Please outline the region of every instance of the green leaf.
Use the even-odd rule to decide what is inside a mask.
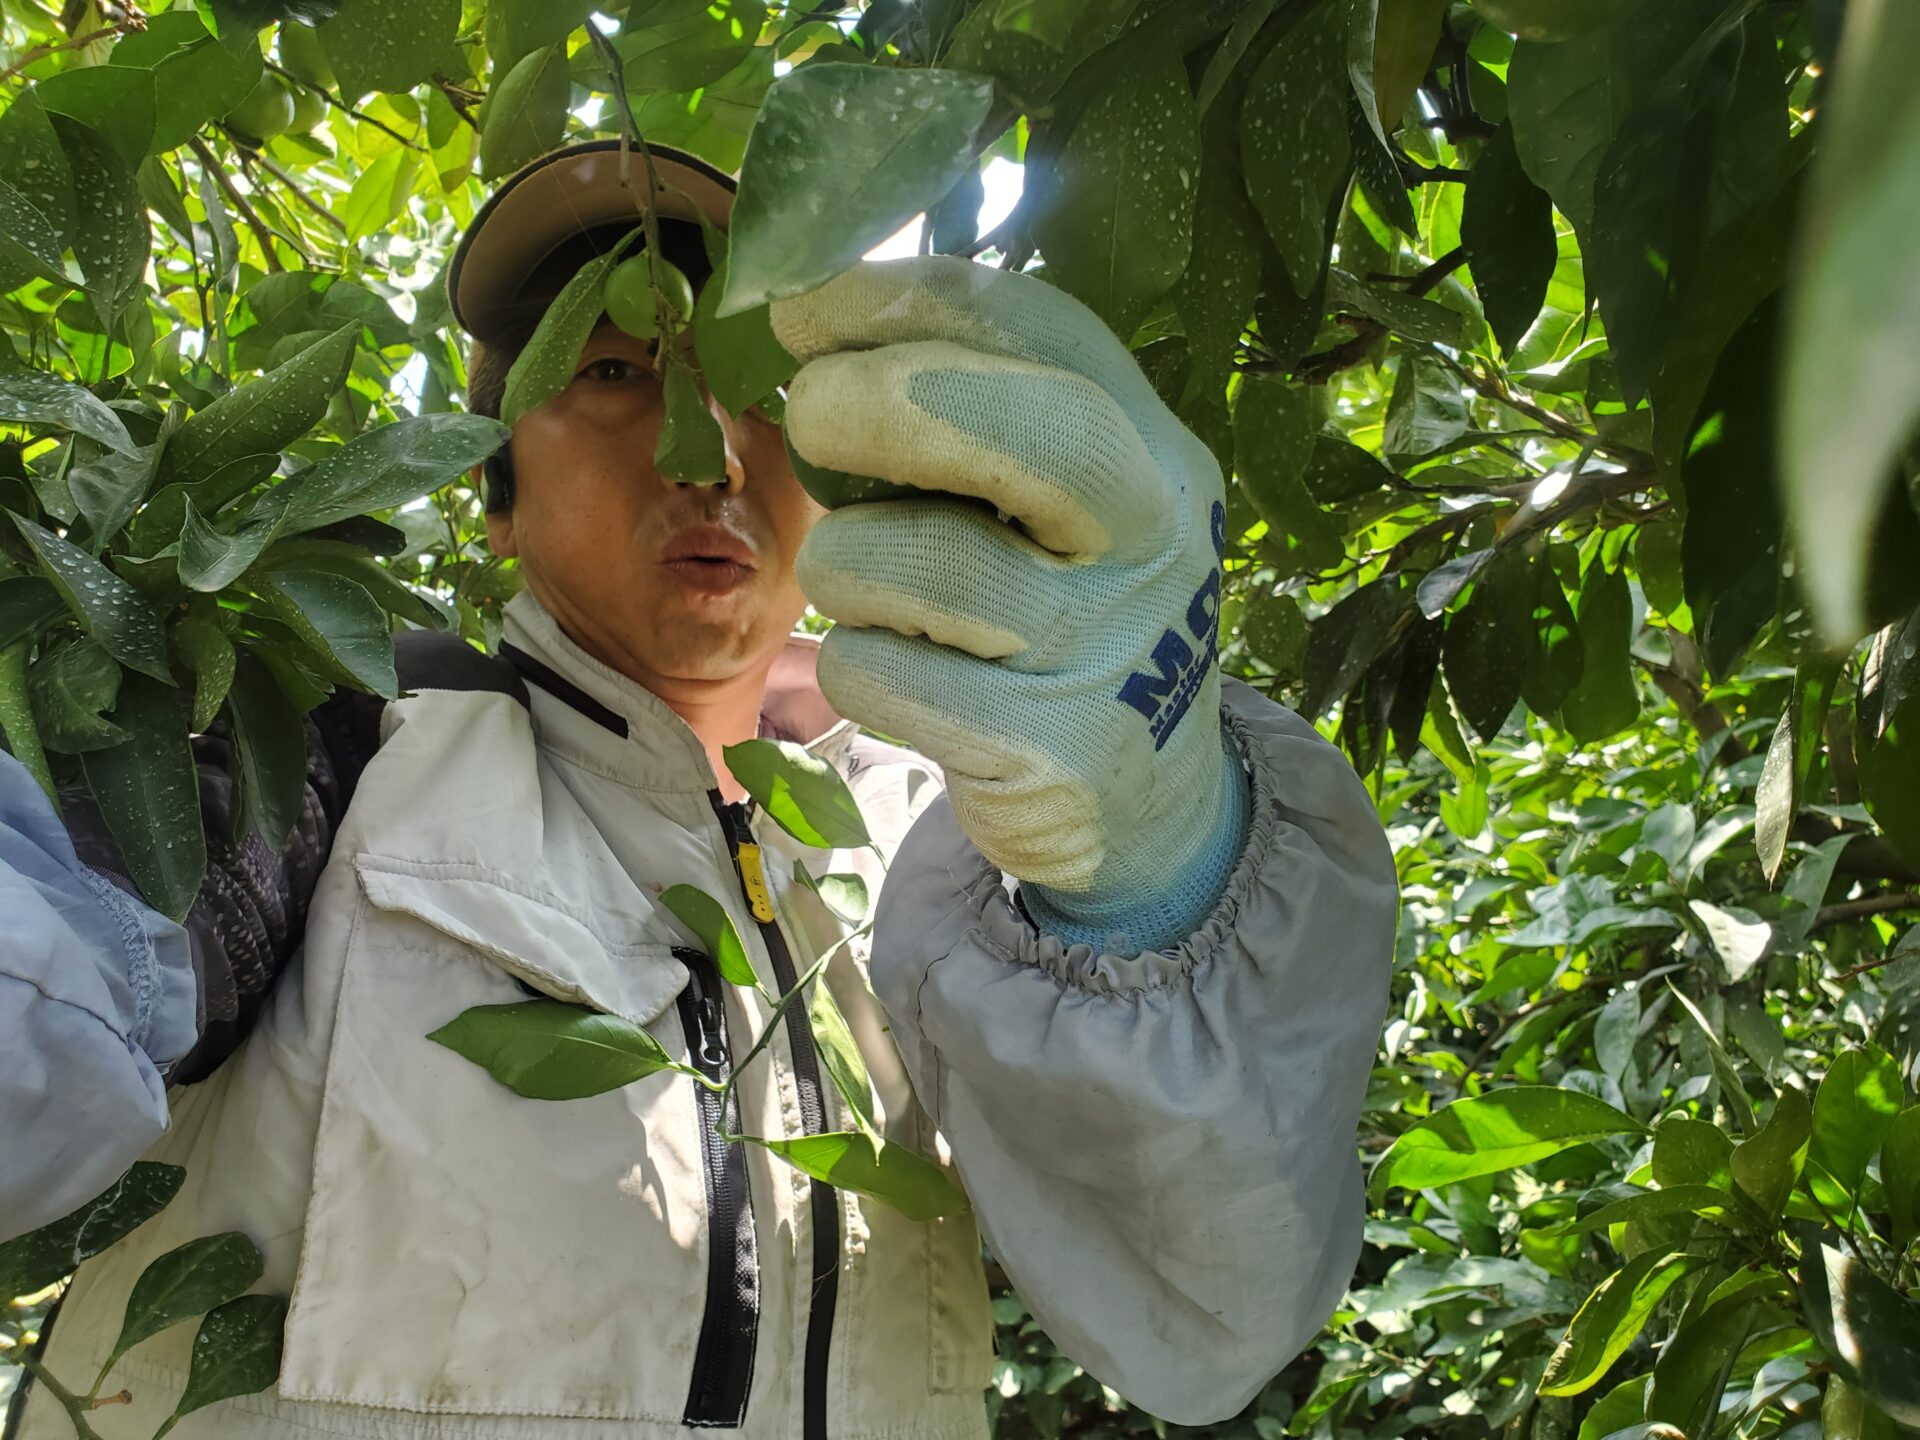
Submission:
[[[1457,1101],[1421,1120],[1399,1136],[1372,1173],[1368,1190],[1377,1199],[1392,1187],[1424,1189],[1527,1165],[1579,1144],[1611,1136],[1644,1133],[1644,1125],[1602,1101],[1578,1091],[1546,1086],[1517,1086]]]
[[[1812,1139],[1809,1154],[1809,1184],[1817,1200],[1832,1213],[1844,1212],[1858,1195],[1868,1162],[1878,1153],[1891,1130],[1904,1098],[1900,1067],[1886,1051],[1872,1045],[1844,1051],[1834,1058],[1816,1093],[1812,1113]]]
[[[1473,8],[1493,24],[1525,40],[1554,41],[1582,36],[1603,29],[1621,19],[1643,0],[1471,0]],[[1599,1436],[1587,1437],[1583,1431],[1580,1440],[1600,1440]]]
[[[126,524],[145,497],[156,476],[163,448],[157,443],[126,454],[110,451],[75,465],[68,473],[68,488],[96,546],[111,542]]]
[[[191,498],[185,498],[178,546],[178,574],[181,582],[191,589],[208,593],[220,591],[252,566],[275,532],[277,515],[259,515],[242,522],[230,533],[219,532],[202,519]]]
[[[1651,1376],[1642,1375],[1629,1378],[1613,1388],[1593,1406],[1580,1426],[1576,1440],[1606,1440],[1644,1420],[1646,1392]]]
[[[668,358],[664,378],[664,414],[653,457],[654,469],[661,478],[699,485],[716,485],[726,483],[728,462],[725,437],[692,370],[676,358]]]
[[[1462,716],[1483,741],[1490,741],[1499,733],[1520,695],[1536,579],[1526,558],[1516,551],[1497,556],[1477,580],[1468,603],[1448,619],[1442,659],[1448,688]]]
[[[1642,1014],[1640,989],[1628,984],[1608,999],[1596,1019],[1594,1041],[1595,1056],[1603,1073],[1618,1081],[1630,1066],[1638,1038],[1638,1029]]]
[[[1686,1116],[1673,1116],[1661,1122],[1655,1129],[1651,1167],[1654,1181],[1663,1189],[1692,1185],[1710,1186],[1724,1190],[1732,1185],[1731,1156],[1735,1147],[1734,1140],[1714,1124]]]
[[[479,148],[481,178],[494,179],[509,173],[560,144],[564,136],[571,88],[565,46],[556,45],[530,52],[517,61],[489,94],[481,118]]]
[[[1890,1126],[1882,1148],[1880,1160],[1881,1179],[1886,1198],[1893,1242],[1897,1249],[1904,1251],[1920,1233],[1920,1105],[1903,1111]]]
[[[1444,305],[1406,294],[1403,287],[1365,284],[1346,271],[1334,266],[1327,274],[1327,300],[1335,309],[1370,316],[1398,335],[1414,340],[1457,348],[1467,347],[1462,315]]]
[[[1188,338],[1191,361],[1189,388],[1224,387],[1236,345],[1251,316],[1259,282],[1260,222],[1248,199],[1241,173],[1233,114],[1224,105],[1209,115],[1203,124],[1198,186],[1192,212],[1206,221],[1193,227],[1189,260],[1169,296]]]
[[[1669,979],[1668,986],[1676,1001],[1702,1034],[1715,1075],[1721,1085],[1722,1093],[1744,1133],[1752,1135],[1758,1127],[1751,1101],[1737,1072],[1709,1021],[1696,1004]]]
[[[194,1338],[187,1382],[175,1411],[156,1434],[156,1440],[168,1433],[180,1418],[217,1401],[263,1391],[276,1384],[281,1364],[288,1301],[277,1295],[245,1295],[216,1307],[205,1316]]]
[[[1887,286],[1881,278],[1908,265],[1917,234],[1908,222],[1920,191],[1920,103],[1906,63],[1920,45],[1920,10],[1884,0],[1849,15],[1829,97],[1822,103],[1820,147],[1791,281],[1780,417],[1783,484],[1788,516],[1802,551],[1799,567],[1816,616],[1831,643],[1849,643],[1864,627],[1865,559],[1895,458],[1911,436],[1920,407],[1920,355],[1908,341],[1920,325],[1920,299],[1909,286]]]
[[[733,985],[757,989],[759,982],[749,955],[729,914],[719,901],[693,885],[677,884],[666,889],[659,897],[662,904],[694,933],[724,979]]]
[[[1910,619],[1877,635],[1862,673],[1855,729],[1855,747],[1861,795],[1870,815],[1909,862],[1920,856],[1920,621]]]
[[[286,509],[276,534],[288,537],[373,512],[397,508],[463,475],[505,444],[510,432],[506,426],[480,415],[437,413],[402,419],[356,436],[315,464],[276,487],[287,494]]]
[[[1419,239],[1420,228],[1402,171],[1399,152],[1371,127],[1356,96],[1349,107],[1348,133],[1356,180],[1376,215],[1412,240]]]
[[[148,1265],[136,1281],[129,1296],[120,1334],[101,1373],[106,1373],[133,1346],[183,1320],[197,1316],[246,1292],[261,1276],[263,1265],[259,1250],[245,1234],[235,1231],[197,1238],[163,1254]]]
[[[591,0],[517,0],[501,0],[487,6],[486,25],[487,50],[497,73],[503,73],[524,56],[543,47],[558,45],[587,21],[593,9]],[[642,10],[645,6],[633,6],[632,10]]]
[[[1689,906],[1700,920],[1714,950],[1721,960],[1727,983],[1736,984],[1743,980],[1768,950],[1772,939],[1771,926],[1756,913],[1743,907],[1721,907],[1702,900],[1691,900]]]
[[[855,848],[871,844],[869,832],[847,784],[833,767],[794,742],[755,738],[723,749],[723,758],[734,777],[781,828],[804,844],[822,848]]]
[[[1389,401],[1382,438],[1382,452],[1390,463],[1401,464],[1427,456],[1446,448],[1466,434],[1472,422],[1458,377],[1439,360],[1424,354],[1402,353]]]
[[[992,104],[992,82],[965,72],[829,64],[800,68],[774,83],[750,135],[731,218],[729,278],[716,313],[724,316],[815,288],[846,269],[915,214],[936,203],[974,162],[975,137]]]
[[[401,148],[389,151],[360,172],[345,201],[334,207],[334,212],[345,227],[349,240],[361,240],[392,224],[406,209],[421,167],[422,155],[417,150]]]
[[[249,657],[239,660],[226,701],[233,728],[239,801],[235,817],[236,835],[249,827],[257,831],[273,853],[278,854],[304,810],[307,778],[306,738],[301,713],[266,666]]]
[[[151,244],[149,221],[130,168],[103,136],[86,126],[59,116],[54,123],[73,174],[78,214],[72,238],[73,251],[103,326],[111,327],[122,311],[141,295]]]
[[[183,919],[197,893],[205,868],[205,847],[199,802],[197,773],[180,696],[170,684],[135,674],[124,676],[112,720],[132,738],[119,746],[87,753],[82,757],[87,783],[130,873],[148,904],[177,921]]]
[[[62,241],[52,222],[10,183],[0,179],[0,283],[10,289],[18,286],[26,277],[40,276],[60,287],[72,288],[73,282],[67,276],[61,253]]]
[[[1735,163],[1748,200],[1758,198],[1772,186],[1787,139],[1786,94],[1771,26],[1763,17],[1752,17],[1743,30],[1718,21],[1628,115],[1604,153],[1595,176],[1593,221],[1581,238],[1588,285],[1599,300],[1622,393],[1629,406],[1648,390],[1672,331],[1677,296],[1695,272],[1711,222],[1712,202],[1728,203],[1712,191]],[[1759,103],[1737,103],[1749,91]]]
[[[885,1143],[858,1132],[830,1132],[788,1139],[740,1138],[773,1152],[804,1173],[842,1189],[883,1201],[913,1220],[924,1221],[968,1211],[965,1193],[932,1161],[898,1145]]]
[[[1048,0],[1041,5],[1029,0],[983,0],[955,25],[945,65],[992,76],[1021,108],[1043,107],[1093,49],[1115,36],[1140,0]]]
[[[73,1271],[80,1262],[112,1246],[165,1207],[179,1190],[186,1172],[178,1166],[139,1161],[101,1194],[60,1219],[0,1244],[0,1293],[10,1298],[36,1293]]]
[[[1653,93],[1670,66],[1719,7],[1717,0],[1675,0],[1647,7],[1627,22],[1625,6],[1610,6],[1620,23],[1610,24],[1579,44],[1540,43],[1527,38],[1515,45],[1507,73],[1509,115],[1521,164],[1584,238],[1591,228],[1595,179],[1605,150],[1632,109]]]
[[[1632,635],[1632,599],[1625,572],[1606,568],[1597,552],[1585,573],[1576,611],[1583,663],[1580,679],[1562,702],[1561,719],[1570,736],[1586,745],[1615,735],[1639,719],[1640,705],[1629,648]]]
[[[49,114],[65,116],[97,131],[130,170],[139,166],[148,155],[157,118],[154,76],[147,70],[112,64],[75,67],[44,77],[35,84],[33,94]]]
[[[318,27],[318,40],[338,79],[340,93],[350,101],[370,91],[403,92],[428,79],[450,51],[458,31],[461,14],[460,0],[343,0],[334,17]]]
[[[212,477],[225,466],[248,457],[279,452],[320,422],[334,393],[344,384],[361,328],[354,322],[322,337],[259,379],[240,386],[192,415],[168,443],[162,462],[163,482],[183,482],[204,513],[211,514],[240,492],[230,483],[216,486]]]
[[[0,176],[45,220],[56,238],[55,251],[78,240],[75,181],[58,134],[34,90],[30,89],[16,97],[5,112],[0,112]]]
[[[1827,1378],[1818,1421],[1823,1440],[1897,1440],[1898,1433],[1890,1418],[1837,1374]]]
[[[29,672],[28,681],[38,731],[46,748],[67,753],[81,753],[121,743],[129,737],[100,713],[113,708],[121,683],[121,667],[96,643],[83,640],[42,656]]]
[[[1449,0],[1354,0],[1346,61],[1355,91],[1369,125],[1383,142],[1397,129],[1434,57]]]
[[[1506,125],[1488,141],[1474,165],[1466,187],[1460,233],[1488,323],[1503,350],[1511,354],[1539,313],[1559,258],[1550,197],[1531,180],[1520,163],[1511,125]]]
[[[0,736],[9,752],[28,770],[57,811],[59,807],[58,792],[43,745],[40,740],[27,688],[27,643],[17,642],[0,648]]]
[[[1113,73],[1090,100],[1054,159],[1032,231],[1047,261],[1047,277],[1087,304],[1122,338],[1130,337],[1151,305],[1183,274],[1191,253],[1196,186],[1202,164],[1198,117],[1179,55],[1163,54]]]
[[[878,1141],[880,1137],[875,1127],[871,1081],[863,1056],[842,1013],[833,998],[822,975],[814,984],[808,1000],[810,1025],[821,1062],[861,1132]]]
[[[865,881],[856,873],[829,873],[815,879],[802,864],[795,863],[795,881],[814,892],[835,916],[851,925],[861,925],[870,914],[870,897]]]
[[[1568,1327],[1566,1335],[1551,1357],[1538,1387],[1541,1395],[1560,1396],[1580,1394],[1599,1381],[1640,1332],[1654,1307],[1677,1280],[1706,1261],[1701,1257],[1656,1249],[1643,1253],[1607,1279],[1587,1298]]]
[[[85,388],[44,372],[29,370],[0,371],[0,423],[56,427],[89,437],[112,450],[131,456],[138,453],[118,414]]]
[[[1920,1351],[1920,1304],[1899,1294],[1865,1264],[1838,1249],[1825,1244],[1807,1247],[1800,1266],[1802,1304],[1811,1329],[1844,1379],[1900,1425],[1920,1426],[1920,1373],[1911,1362]]]
[[[690,92],[722,78],[736,68],[754,47],[766,19],[766,6],[759,0],[656,0],[631,6],[615,46],[622,59],[622,75],[629,94],[638,97],[661,91]],[[652,141],[652,131],[641,131]]]
[[[1317,717],[1335,700],[1345,695],[1391,640],[1398,619],[1409,607],[1410,598],[1390,574],[1347,595],[1310,625],[1304,667],[1306,690],[1303,713]]]
[[[637,227],[605,254],[585,263],[546,308],[532,336],[514,361],[506,378],[500,418],[510,427],[527,411],[541,407],[568,387],[572,381],[583,350],[604,310],[603,299],[607,275],[642,233]]]
[[[301,638],[337,663],[345,673],[370,692],[392,700],[399,694],[391,629],[386,613],[365,587],[342,576],[321,571],[287,570],[265,575],[260,592],[277,618],[292,626]]]
[[[1722,354],[1699,407],[1682,468],[1688,501],[1682,552],[1685,589],[1707,665],[1716,677],[1730,674],[1762,625],[1776,613],[1779,587],[1780,518],[1774,486],[1775,442],[1769,426],[1777,411],[1776,368],[1777,305],[1769,301],[1739,328]]]
[[[1250,598],[1237,630],[1249,653],[1269,666],[1283,679],[1297,678],[1306,652],[1308,626],[1295,599],[1288,595],[1277,595],[1263,590]]]
[[[90,635],[122,664],[163,681],[171,679],[161,622],[144,597],[123,579],[75,545],[17,514],[13,522],[34,551],[42,570]]]
[[[553,1101],[583,1098],[617,1089],[668,1067],[674,1062],[652,1034],[626,1020],[550,999],[469,1008],[427,1038],[482,1066],[494,1078],[522,1097]]]
[[[182,618],[173,626],[172,639],[178,652],[195,677],[191,727],[196,732],[203,732],[211,724],[231,685],[236,669],[236,657],[234,647],[224,628],[211,612],[197,611]]]
[[[1233,412],[1234,467],[1242,491],[1270,530],[1268,545],[1284,552],[1292,574],[1322,570],[1338,564],[1344,553],[1339,531],[1304,488],[1302,476],[1316,443],[1319,397],[1313,387],[1288,385],[1274,376],[1249,376],[1240,387]]]
[[[1735,1186],[1753,1203],[1768,1223],[1778,1222],[1805,1163],[1813,1113],[1804,1094],[1792,1086],[1783,1087],[1765,1126],[1734,1148],[1728,1164]]]
[[[258,50],[252,46],[230,47],[217,42],[191,8],[176,8],[165,13],[149,15],[144,29],[124,35],[109,52],[109,64],[136,67],[151,72],[156,107],[149,149],[156,155],[181,145],[206,122],[235,108],[261,78],[262,66]]]
[[[650,143],[670,145],[693,152],[729,174],[740,170],[748,136],[773,79],[773,47],[755,45],[735,67],[713,83],[686,95],[660,91],[632,99],[637,126]]]
[[[1350,152],[1346,120],[1346,6],[1327,3],[1295,23],[1267,53],[1250,78],[1241,106],[1241,146],[1248,192],[1268,231],[1295,292],[1304,297],[1314,289],[1325,257],[1327,217],[1335,194],[1348,172]]]
[[[731,415],[739,416],[766,398],[793,376],[798,364],[774,336],[767,307],[756,307],[722,318],[716,312],[725,287],[727,262],[724,257],[699,293],[692,323],[695,349],[706,387]]]
[[[1710,1433],[1712,1420],[1718,1414],[1728,1369],[1726,1361],[1738,1355],[1756,1319],[1755,1297],[1744,1292],[1712,1306],[1702,1314],[1687,1318],[1668,1342],[1655,1368],[1644,1411],[1649,1420],[1670,1424],[1687,1436]]]
[[[1776,880],[1785,856],[1787,842],[1799,808],[1800,797],[1823,741],[1824,723],[1840,673],[1842,656],[1817,655],[1801,661],[1796,671],[1789,704],[1781,716],[1768,747],[1756,794],[1756,842],[1763,869],[1770,883]]]
[[[1583,1234],[1606,1229],[1614,1225],[1676,1215],[1697,1215],[1733,1229],[1737,1219],[1732,1196],[1713,1186],[1693,1184],[1671,1186],[1634,1195],[1607,1204],[1562,1227],[1565,1234]]]

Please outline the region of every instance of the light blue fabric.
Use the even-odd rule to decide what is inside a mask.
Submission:
[[[82,864],[46,797],[24,766],[8,754],[0,756],[0,1004],[0,1241],[24,1233],[71,1212],[111,1184],[167,1126],[164,1071],[191,1048],[196,1034],[196,988],[186,932]]]
[[[1163,404],[1129,353],[1090,309],[1045,281],[944,256],[861,264],[817,290],[772,306],[775,333],[803,364],[788,390],[787,437],[803,463],[889,482],[894,490],[814,481],[836,506],[812,528],[795,568],[813,606],[834,620],[817,667],[822,689],[840,713],[905,740],[943,767],[956,821],[992,863],[1019,880],[1029,915],[1049,932],[1120,956],[1165,948],[1187,937],[1218,901],[1247,834],[1249,795],[1245,768],[1224,746],[1217,651],[1225,513],[1222,475],[1211,453]]]

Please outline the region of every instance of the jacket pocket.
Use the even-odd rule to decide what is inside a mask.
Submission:
[[[280,1390],[286,1398],[435,1413],[556,1416],[679,1423],[686,1401],[707,1278],[705,1165],[692,1085],[667,1071],[596,1096],[556,1103],[524,1099],[427,1035],[470,1007],[524,1001],[524,985],[644,1024],[676,1058],[689,1052],[672,1000],[686,980],[685,966],[645,936],[614,947],[575,917],[469,867],[403,865],[363,857],[358,866],[363,895],[349,936],[325,1080],[302,1253],[288,1321]]]

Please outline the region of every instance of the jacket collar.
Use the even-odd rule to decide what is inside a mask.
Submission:
[[[698,736],[665,702],[644,687],[591,656],[570,639],[529,590],[523,590],[503,608],[503,639],[580,693],[572,704],[536,681],[530,686],[534,716],[545,742],[561,746],[593,769],[647,789],[673,791],[713,790],[717,782]],[[769,674],[762,712],[762,732],[799,740],[808,750],[838,765],[857,726],[837,715],[818,686],[816,667],[821,642],[817,636],[796,634],[789,637]]]

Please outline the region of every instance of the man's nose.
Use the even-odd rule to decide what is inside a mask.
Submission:
[[[718,426],[722,439],[722,462],[725,473],[686,480],[669,480],[662,476],[662,483],[670,490],[684,487],[717,488],[736,495],[745,489],[746,469],[741,454],[739,428],[740,422],[728,414],[723,406],[709,394],[704,394],[707,407]]]

